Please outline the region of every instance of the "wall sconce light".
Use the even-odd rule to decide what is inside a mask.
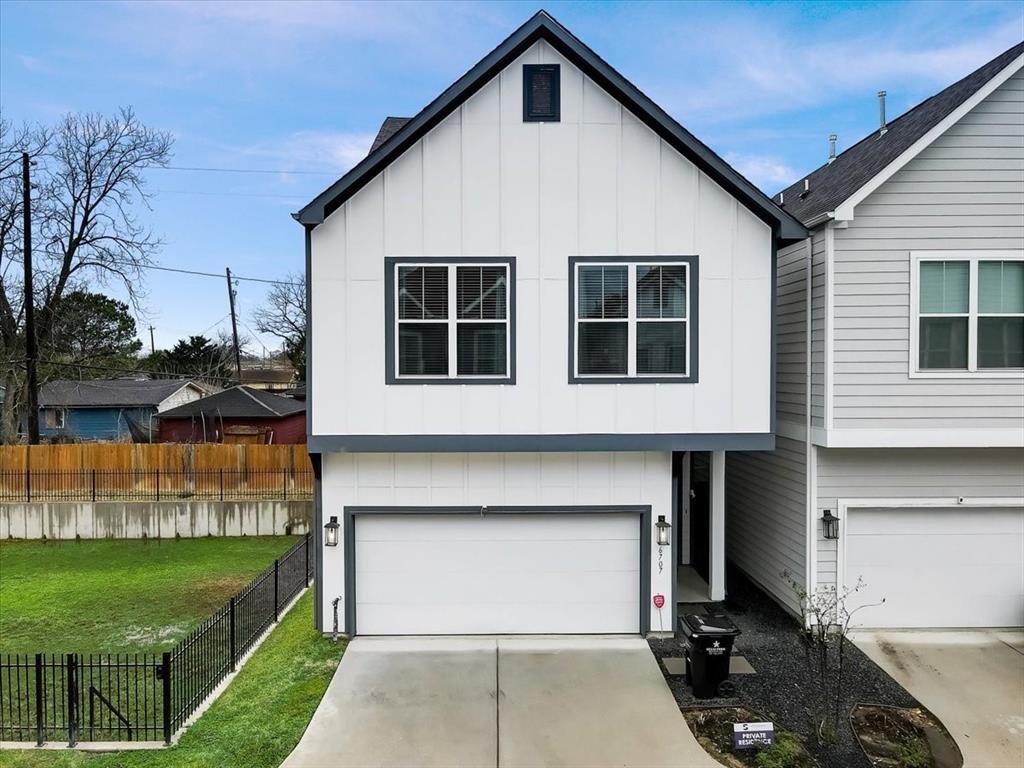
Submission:
[[[338,537],[339,525],[337,516],[331,516],[328,523],[324,524],[324,544],[329,547],[334,547],[338,545]]]
[[[830,540],[838,539],[839,535],[839,518],[833,515],[831,510],[826,509],[821,517],[822,522],[824,538]]]
[[[671,524],[667,523],[664,515],[659,515],[656,523],[655,523],[657,542],[658,546],[664,546],[670,544],[670,534]]]

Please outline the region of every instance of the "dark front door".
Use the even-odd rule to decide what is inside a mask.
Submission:
[[[710,509],[710,488],[708,480],[695,477],[690,481],[693,493],[690,508],[690,541],[691,565],[705,581],[709,582],[709,531]]]

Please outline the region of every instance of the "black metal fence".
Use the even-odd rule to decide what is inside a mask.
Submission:
[[[64,740],[72,747],[80,741],[143,741],[162,740],[167,743],[238,664],[266,630],[279,619],[280,611],[309,584],[315,567],[312,539],[308,534],[172,649],[159,654],[0,654],[0,740],[35,741],[39,746],[47,741]]]
[[[50,501],[123,501],[268,499],[281,500],[306,500],[312,498],[314,480],[312,470],[280,469],[142,470],[135,469],[31,470],[0,470],[0,501],[15,502]]]

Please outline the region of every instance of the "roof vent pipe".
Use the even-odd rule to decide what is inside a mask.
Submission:
[[[887,93],[884,89],[878,92],[879,104],[880,136],[884,135],[887,131],[885,107],[885,101]]]
[[[829,139],[829,148],[828,165],[835,161],[836,157],[836,152],[837,134],[830,134]]]
[[[785,204],[784,197],[784,191],[779,193],[779,202],[780,206]]]

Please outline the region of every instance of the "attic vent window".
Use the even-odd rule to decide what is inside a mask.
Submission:
[[[558,122],[560,118],[560,65],[524,65],[523,70],[524,98],[524,122]]]

